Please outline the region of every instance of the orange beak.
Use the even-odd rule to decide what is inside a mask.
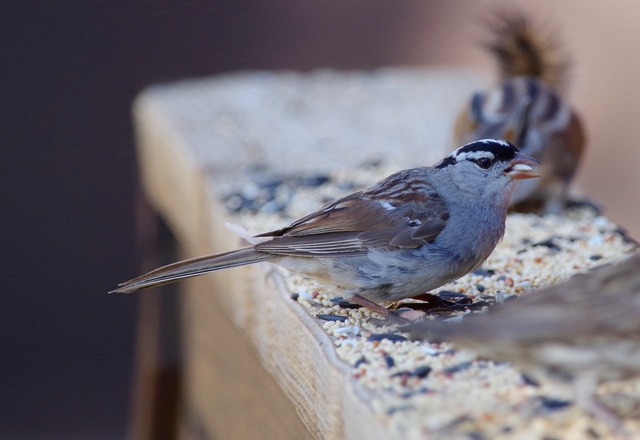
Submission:
[[[534,170],[533,166],[539,164],[539,161],[523,154],[517,153],[516,157],[509,163],[509,165],[504,172],[509,175],[515,180],[520,180],[539,177],[541,175]]]

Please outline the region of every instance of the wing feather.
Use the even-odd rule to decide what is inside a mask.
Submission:
[[[416,248],[433,241],[445,227],[449,215],[446,205],[436,192],[424,179],[424,167],[396,173],[368,190],[355,193],[329,204],[282,229],[262,234],[256,237],[272,237],[271,240],[254,245],[256,250],[283,256],[354,256],[366,254],[371,247],[390,251],[403,248]]]

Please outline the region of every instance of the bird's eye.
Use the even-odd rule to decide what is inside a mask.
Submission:
[[[487,158],[480,158],[474,161],[480,168],[486,169],[490,168],[493,164],[493,162],[491,159]]]

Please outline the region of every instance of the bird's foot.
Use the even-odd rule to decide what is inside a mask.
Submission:
[[[404,325],[411,321],[407,319],[402,317],[394,311],[386,308],[357,294],[356,294],[348,298],[351,302],[355,303],[367,308],[381,316],[385,319],[389,321],[394,324],[400,324]]]

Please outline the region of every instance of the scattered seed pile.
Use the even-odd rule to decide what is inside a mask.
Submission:
[[[372,409],[398,438],[459,438],[482,439],[511,438],[611,438],[608,428],[586,415],[557,390],[532,383],[517,370],[508,364],[476,359],[448,344],[434,344],[412,341],[385,324],[374,314],[341,298],[338,292],[327,292],[317,289],[312,281],[284,272],[293,299],[319,320],[318,324],[333,338],[338,356],[351,366],[353,376],[369,395]],[[426,301],[405,300],[393,306],[422,314],[456,320],[469,313],[480,313],[496,302],[510,301],[599,265],[622,258],[635,248],[622,230],[588,204],[577,204],[562,216],[539,216],[531,214],[513,214],[508,217],[505,237],[491,256],[480,269],[425,296]],[[233,215],[234,222],[255,233],[277,229],[335,199],[368,186],[399,169],[390,164],[368,163],[356,169],[342,170],[329,175],[275,177],[266,170],[255,167],[247,170],[246,181],[220,179],[218,186],[220,195]],[[601,398],[626,418],[626,429],[640,434],[640,381],[606,384],[601,389]]]

